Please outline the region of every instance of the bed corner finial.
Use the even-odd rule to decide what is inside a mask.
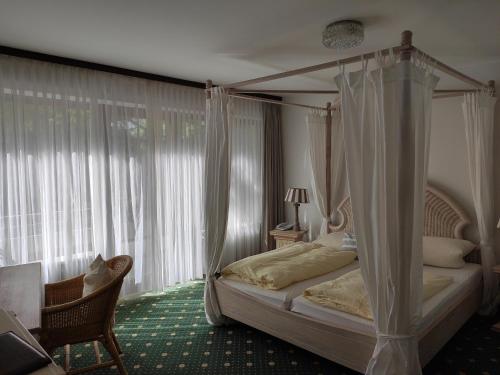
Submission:
[[[401,49],[400,53],[401,59],[402,61],[406,60],[410,60],[411,56],[411,53],[413,49],[412,40],[412,32],[408,30],[406,30],[401,33]]]
[[[209,99],[211,98],[211,92],[209,91],[212,87],[213,85],[212,80],[208,79],[210,80],[206,80],[206,98]]]

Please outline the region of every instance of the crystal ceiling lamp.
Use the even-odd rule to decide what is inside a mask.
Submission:
[[[351,48],[360,45],[364,38],[364,28],[361,22],[353,20],[342,20],[331,23],[327,26],[323,32],[323,45],[328,48],[337,49],[337,50]]]

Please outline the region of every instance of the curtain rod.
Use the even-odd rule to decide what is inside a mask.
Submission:
[[[412,45],[412,31],[402,31],[401,45],[391,48],[384,49],[379,52],[383,55],[387,55],[391,50],[396,54],[400,54],[405,60],[409,60],[411,54],[416,52],[421,54],[428,62],[433,67],[447,74],[471,85],[479,89],[490,89],[490,86],[466,75],[447,65],[418,49]],[[261,83],[302,74],[318,71],[334,67],[340,65],[345,65],[355,63],[365,59],[370,59],[375,57],[375,52],[332,61],[307,67],[300,68],[243,81],[222,85],[224,89],[232,89],[243,86]]]
[[[301,68],[265,76],[257,78],[224,85],[220,85],[224,88],[231,89],[252,84],[256,84],[293,76],[313,72],[330,68],[340,65],[349,64],[361,61],[362,55],[341,59]],[[374,58],[375,53],[374,52],[363,55],[364,59]],[[388,55],[391,48],[380,51],[383,56]],[[398,53],[401,49],[401,47],[394,47],[394,52]]]
[[[312,109],[327,111],[328,109],[329,108],[303,104],[281,101],[269,99],[255,97],[242,94],[230,93],[229,96],[233,97],[238,98],[256,101],[269,103],[281,105],[286,106],[290,106],[307,108]],[[333,111],[336,108],[332,108]]]
[[[243,89],[236,89],[228,91],[231,93],[268,93],[291,94],[339,94],[339,90],[285,90],[279,89],[275,90],[271,89],[266,89],[262,90],[252,89],[247,90]],[[476,89],[438,89],[434,90],[435,95],[436,94],[462,93],[475,92],[478,90]]]
[[[322,107],[290,102],[280,101],[269,99],[261,98],[253,96],[250,96],[238,93],[230,93],[229,96],[237,98],[269,103],[282,105],[285,106],[289,106],[306,108],[320,110],[324,111],[328,111],[328,107]],[[433,95],[432,99],[439,99],[443,98],[458,97],[469,91],[451,90],[447,93],[441,93]],[[332,107],[331,110],[336,112],[337,108],[336,107]],[[478,90],[470,90],[472,93]]]

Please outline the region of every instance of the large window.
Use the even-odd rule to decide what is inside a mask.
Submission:
[[[45,281],[57,280],[81,272],[98,253],[108,258],[118,254],[130,254],[134,259],[134,268],[124,287],[125,291],[158,290],[172,283],[203,277],[203,249],[202,226],[205,125],[205,103],[203,90],[195,89],[5,56],[0,56],[0,264],[13,264],[42,260]],[[260,248],[262,207],[262,116],[260,104],[239,101],[235,103],[235,123],[233,129],[233,166],[228,246],[229,258],[236,258]]]

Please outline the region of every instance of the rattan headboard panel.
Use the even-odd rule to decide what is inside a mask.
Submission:
[[[468,216],[462,208],[451,198],[446,194],[433,186],[428,186],[426,190],[425,201],[424,235],[464,239],[464,228],[471,222]],[[346,197],[340,204],[337,209],[339,215],[340,221],[338,225],[330,225],[330,230],[336,232],[340,231],[353,232],[353,226],[352,211],[350,197]]]

